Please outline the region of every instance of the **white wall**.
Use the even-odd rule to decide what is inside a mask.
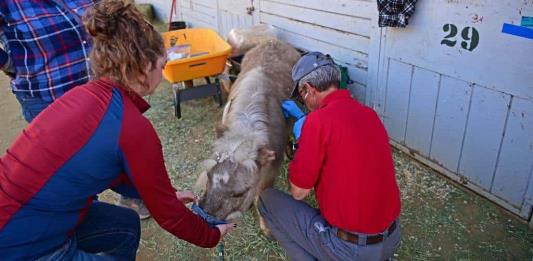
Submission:
[[[533,179],[533,60],[525,57],[533,57],[533,40],[503,33],[502,28],[504,23],[519,25],[522,15],[533,13],[532,1],[501,0],[496,4],[486,1],[461,1],[433,0],[418,2],[416,12],[407,28],[388,28],[383,31],[379,79],[374,97],[374,109],[381,115],[390,136],[398,145],[440,171],[524,218],[529,218],[532,210]]]
[[[375,77],[375,72],[369,69],[369,62],[372,56],[377,61],[379,50],[379,38],[380,30],[376,27],[377,7],[375,1],[350,0],[331,0],[326,2],[319,0],[261,0],[259,4],[259,19],[261,23],[271,24],[279,30],[281,38],[300,48],[312,51],[317,50],[331,54],[337,62],[348,67],[350,76],[356,82],[349,87],[358,99],[368,104],[369,100],[367,96],[371,93],[367,91],[367,86],[372,82],[371,78]]]

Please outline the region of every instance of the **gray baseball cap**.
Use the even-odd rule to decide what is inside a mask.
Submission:
[[[319,52],[310,52],[301,57],[297,63],[294,66],[292,70],[292,79],[294,83],[293,89],[291,93],[290,98],[294,98],[299,95],[298,88],[298,84],[301,79],[316,69],[323,66],[328,65],[336,65],[332,58],[328,54],[324,55],[323,53]]]

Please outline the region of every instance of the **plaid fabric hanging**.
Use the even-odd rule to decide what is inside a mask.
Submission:
[[[387,27],[385,26],[394,27],[406,27],[408,24],[408,20],[415,10],[415,5],[418,0],[378,0],[379,22],[379,27]]]

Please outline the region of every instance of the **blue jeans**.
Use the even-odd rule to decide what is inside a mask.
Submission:
[[[42,111],[49,105],[53,102],[51,102],[43,101],[41,98],[37,97],[33,97],[24,95],[20,93],[16,93],[15,95],[17,99],[21,105],[23,115],[26,121],[29,123]]]
[[[331,226],[321,215],[318,209],[313,208],[303,201],[294,200],[292,196],[278,190],[269,188],[260,195],[259,206],[259,210],[272,234],[284,249],[292,260],[377,260],[381,261],[390,259],[400,244],[400,233],[399,220],[395,229],[390,235],[383,233],[385,239],[379,243],[370,245],[362,244],[357,244],[342,240],[337,235],[337,228]],[[362,234],[357,234],[366,241],[366,235]]]
[[[136,254],[140,239],[140,219],[136,212],[130,209],[117,206],[101,202],[95,201],[90,208],[86,217],[75,232],[74,236],[67,241],[62,247],[47,255],[38,259],[39,261],[50,260],[77,260],[81,261],[110,260],[135,260]]]

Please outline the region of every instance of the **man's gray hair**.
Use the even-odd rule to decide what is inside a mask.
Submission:
[[[341,78],[341,73],[337,65],[325,65],[318,68],[302,78],[298,84],[298,88],[301,89],[305,83],[308,83],[319,90],[321,92],[326,90],[332,85],[339,87],[340,82]]]

